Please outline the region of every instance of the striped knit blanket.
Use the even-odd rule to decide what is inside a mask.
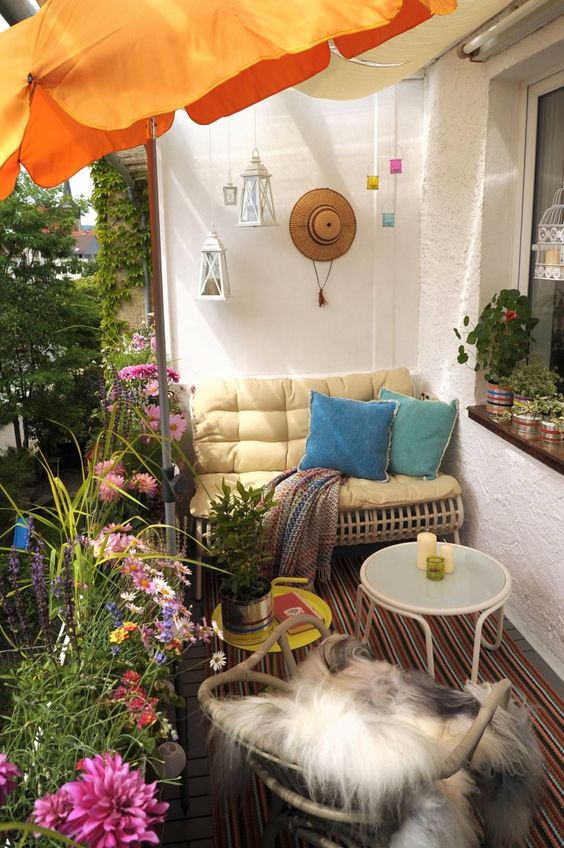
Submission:
[[[266,545],[272,556],[270,579],[279,576],[306,577],[312,584],[318,570],[328,569],[336,539],[340,482],[344,475],[331,469],[322,468],[300,471],[294,468],[280,474],[264,487],[264,492],[274,488],[277,505],[266,515]]]

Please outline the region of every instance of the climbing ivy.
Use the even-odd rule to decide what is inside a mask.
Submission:
[[[102,348],[111,347],[124,329],[124,322],[119,320],[118,314],[121,304],[130,298],[132,287],[142,287],[144,283],[143,262],[145,258],[150,275],[150,240],[147,186],[140,182],[131,195],[121,175],[103,158],[92,164],[91,175],[93,183],[92,202],[97,217],[96,232],[99,244],[97,282],[101,300],[101,318]]]

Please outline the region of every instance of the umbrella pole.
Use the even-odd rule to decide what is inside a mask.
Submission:
[[[150,230],[152,258],[152,279],[151,283],[154,317],[159,390],[160,424],[162,467],[162,490],[164,506],[164,520],[166,527],[166,552],[175,556],[177,552],[176,537],[176,499],[171,484],[174,474],[172,462],[170,429],[169,424],[169,411],[168,388],[162,271],[161,245],[158,200],[158,180],[156,158],[156,120],[152,117],[149,121],[149,135],[145,144],[147,154]]]

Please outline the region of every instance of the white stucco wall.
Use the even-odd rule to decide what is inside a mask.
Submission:
[[[211,133],[213,173],[209,169],[209,131],[179,114],[174,128],[159,142],[164,246],[168,292],[170,355],[187,383],[214,376],[346,373],[402,364],[415,368],[419,246],[420,139],[422,123],[422,79],[403,82],[397,89],[398,142],[404,161],[404,173],[393,178],[389,173],[389,158],[393,153],[393,91],[356,101],[338,103],[313,99],[291,89],[256,106],[257,143],[263,162],[270,171],[279,226],[264,228],[237,227],[237,208],[223,206],[221,188],[227,177],[227,128],[225,120],[213,126]],[[319,309],[313,265],[293,246],[288,229],[290,211],[301,194],[315,187],[330,187],[342,193],[354,207],[358,234],[347,254],[335,260],[325,292],[329,305]],[[213,216],[219,235],[227,249],[232,297],[225,302],[195,300],[201,250],[212,217],[210,191],[213,197]],[[232,180],[240,185],[239,175],[247,165],[254,145],[254,114],[251,108],[230,118]],[[374,156],[375,105],[377,100],[381,187],[377,192],[366,190],[366,176]],[[394,180],[397,188],[396,228],[381,227],[381,210],[392,210]],[[322,281],[329,263],[317,263]]]
[[[462,482],[466,511],[462,540],[502,560],[511,571],[514,586],[508,609],[509,616],[538,651],[562,676],[564,649],[564,558],[563,554],[564,482],[562,475],[531,458],[467,418],[464,408],[483,398],[483,381],[455,361],[458,343],[451,330],[467,312],[474,318],[495,289],[517,286],[518,224],[521,165],[519,155],[524,117],[525,80],[554,68],[555,60],[564,65],[564,17],[483,65],[460,60],[453,50],[429,68],[426,87],[421,222],[421,277],[418,363],[425,385],[444,397],[460,397],[462,412],[454,449],[449,452],[450,467]]]

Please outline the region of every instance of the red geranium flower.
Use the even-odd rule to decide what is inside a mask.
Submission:
[[[512,310],[507,310],[504,317],[506,322],[512,321],[513,320],[517,318],[517,314],[516,311]]]

